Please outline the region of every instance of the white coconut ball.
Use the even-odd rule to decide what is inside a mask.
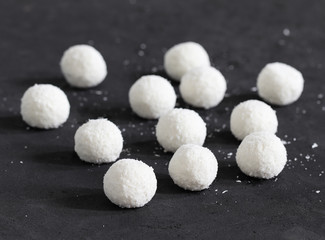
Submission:
[[[302,75],[299,71],[292,67],[286,64],[282,63],[274,62],[276,63],[270,63],[265,66],[260,73],[257,80],[257,87],[259,96],[269,103],[279,105],[287,105],[292,103],[296,101],[301,96],[304,86],[304,80]]]
[[[261,101],[255,100],[248,100],[241,103],[234,108],[231,114],[230,121],[230,128],[232,133],[237,139],[242,140],[248,135],[254,132],[263,131],[267,131],[273,133],[277,133],[278,122],[277,118],[276,113],[270,106],[265,103]]]
[[[35,85],[27,89],[24,94],[21,100],[21,114],[24,121],[29,125],[33,127],[41,128],[46,129],[57,128],[67,120],[69,116],[70,110],[70,105],[67,97],[65,93],[59,88],[50,84],[35,84]]]
[[[60,64],[62,72],[69,84],[75,87],[84,88],[92,87],[96,86],[102,82],[105,78],[107,74],[107,67],[104,59],[100,53],[94,47],[87,45],[76,45],[71,47],[65,51],[61,60]]]
[[[171,84],[165,79],[159,76],[153,75],[147,75],[149,76],[144,76],[137,80],[132,86],[129,91],[129,99],[131,107],[134,112],[141,117],[150,119],[154,119],[158,118],[174,108],[176,101],[176,95],[174,90]]]
[[[269,179],[274,177],[278,175],[283,169],[287,161],[287,154],[286,149],[281,141],[278,137],[271,133],[267,132],[257,132],[251,134],[244,138],[237,150],[236,156],[236,160],[238,165],[242,172],[249,176],[260,178]]]
[[[207,109],[217,106],[221,102],[224,97],[227,88],[225,79],[223,75],[218,70],[214,68],[209,66],[204,66],[206,67],[195,68],[187,72],[181,79],[180,88],[180,92],[182,97],[184,101],[196,107],[199,107]]]
[[[171,48],[165,53],[164,58],[164,67],[168,75],[175,80],[180,81],[181,77],[188,71],[192,69],[197,67],[210,66],[210,60],[208,55],[206,51],[200,44],[193,42],[186,42],[175,45]]]
[[[112,165],[107,172],[104,177],[104,191],[109,200],[115,204],[123,208],[134,208],[141,207],[148,203],[152,199],[155,194],[157,187],[157,182],[155,174],[152,167],[149,166],[141,161],[136,160],[132,159],[121,159]]]
[[[212,152],[207,148],[196,145],[190,144],[186,144],[177,149],[170,161],[168,169],[169,173],[175,184],[185,189],[185,190],[198,191],[209,188],[209,187],[216,177],[218,169],[218,164],[217,160]]]
[[[97,119],[95,120],[90,120],[86,123],[79,127],[74,136],[75,146],[74,148],[80,159],[87,162],[101,164],[115,161],[119,156],[122,150],[123,146],[123,138],[121,132],[117,126],[109,120],[105,119]]]
[[[175,108],[160,118],[156,127],[156,135],[157,139],[160,144],[166,151],[175,152],[181,145],[188,144],[196,144],[202,146],[205,140],[207,131],[205,122],[202,119],[196,112],[192,110],[179,108]]]

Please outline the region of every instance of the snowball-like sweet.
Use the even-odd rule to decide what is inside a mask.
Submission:
[[[69,84],[75,87],[84,88],[92,87],[96,86],[102,82],[105,78],[107,74],[107,69],[105,61],[102,56],[94,47],[87,45],[76,45],[71,47],[65,51],[61,60],[60,64],[62,72]]]
[[[157,187],[157,182],[155,174],[152,167],[149,166],[141,161],[136,160],[132,159],[121,159],[112,165],[107,172],[104,177],[104,191],[109,200],[115,204],[123,208],[132,208],[141,207],[148,203],[152,199],[155,194]]]
[[[135,82],[130,89],[129,94],[129,99],[131,107],[134,112],[141,117],[150,119],[154,119],[158,118],[174,108],[176,101],[176,95],[174,90],[171,84],[165,79],[159,76],[153,75],[149,75],[142,77]]]
[[[65,93],[59,88],[50,84],[35,84],[35,85],[27,89],[23,96],[21,100],[21,114],[24,121],[29,125],[33,127],[48,129],[53,128],[57,128],[67,120],[69,116],[70,110],[70,105],[67,97]]]
[[[184,101],[196,107],[201,107],[207,109],[217,106],[221,101],[224,97],[227,88],[226,81],[224,77],[218,70],[214,68],[209,66],[204,66],[206,67],[195,68],[187,72],[181,79],[180,88],[180,92],[182,97]]]
[[[301,95],[303,90],[304,84],[304,80],[302,75],[299,71],[292,67],[286,64],[282,63],[274,62],[276,63],[270,63],[265,66],[260,73],[257,80],[257,87],[259,96],[269,103],[279,105],[287,105],[292,103],[296,101]]]
[[[79,127],[74,136],[75,144],[74,148],[81,160],[92,163],[98,163],[96,164],[111,162],[115,161],[119,156],[122,150],[123,146],[123,138],[121,132],[117,126],[112,122],[105,119],[97,119],[95,120],[90,120],[86,123]]]
[[[181,145],[188,144],[196,144],[202,146],[205,140],[207,131],[205,122],[202,119],[196,112],[192,110],[179,108],[175,108],[160,118],[156,127],[156,136],[158,141],[163,148],[167,151],[175,152]]]
[[[218,166],[217,160],[212,152],[207,148],[192,144],[186,144],[177,149],[170,161],[168,169],[169,173],[175,184],[187,190],[196,191],[207,189],[217,176]]]
[[[263,102],[256,100],[248,100],[241,103],[234,108],[231,114],[230,125],[231,131],[236,138],[240,140],[244,139],[248,135],[254,132],[263,131],[267,131],[272,133],[276,133],[277,131],[278,122],[277,118],[276,113],[270,106]]]
[[[197,67],[210,66],[210,60],[208,55],[206,51],[200,44],[192,42],[184,42],[186,43],[181,43],[174,46],[167,51],[164,56],[164,67],[168,75],[175,80],[180,81],[181,77],[188,71],[192,69]]]
[[[286,149],[281,141],[278,137],[271,133],[267,132],[256,132],[246,136],[237,149],[236,158],[237,163],[242,172],[248,175],[253,177],[269,179],[274,177],[278,175],[283,169],[287,161],[287,154]]]

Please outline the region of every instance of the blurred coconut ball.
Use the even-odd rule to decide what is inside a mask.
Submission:
[[[288,65],[283,63],[276,62],[267,64],[261,71],[258,77],[257,82],[257,88],[259,96],[269,103],[277,105],[287,105],[292,103],[298,100],[302,93],[304,86],[304,80],[302,74],[296,69]]]
[[[172,47],[165,53],[164,58],[164,67],[168,75],[175,80],[179,81],[185,73],[192,69],[197,67],[210,66],[210,60],[208,55],[206,51],[200,44],[193,42],[183,42],[185,43],[180,43]]]
[[[185,102],[194,106],[203,108],[208,109],[217,106],[223,99],[227,88],[226,81],[223,75],[218,70],[214,68],[209,66],[204,66],[206,67],[195,68],[187,72],[181,79],[180,87],[180,91],[181,95]]]
[[[94,120],[90,120],[86,123],[79,127],[76,132],[74,137],[75,143],[75,150],[81,160],[92,163],[100,164],[103,163],[114,162],[119,156],[122,150],[123,146],[123,138],[121,132],[117,126],[109,120],[105,119],[96,119]]]
[[[100,84],[105,78],[107,74],[107,68],[106,63],[100,52],[93,47],[89,45],[76,45],[67,49],[62,56],[60,64],[62,73],[67,81],[71,86],[82,88],[87,88],[96,86]]]
[[[158,123],[156,127],[156,134],[157,140],[160,144],[166,151],[175,152],[181,145],[188,144],[194,144],[202,146],[205,140],[207,131],[205,122],[203,120],[196,112],[192,110],[179,108],[176,108],[159,118]]]
[[[67,120],[69,116],[70,110],[70,105],[67,97],[65,93],[59,88],[50,84],[35,84],[35,85],[27,89],[24,94],[21,100],[21,114],[24,121],[29,125],[33,127],[41,128],[46,129],[57,128]]]
[[[242,102],[236,106],[233,110],[231,114],[230,121],[230,128],[232,133],[238,140],[242,140],[248,135],[254,132],[263,131],[267,131],[273,133],[277,133],[278,122],[277,118],[276,113],[270,106],[265,103],[258,100],[249,100]]]
[[[208,149],[197,145],[191,144],[186,144],[178,148],[171,159],[169,163],[168,171],[175,184],[185,189],[185,190],[198,191],[209,188],[209,187],[216,177],[218,169],[218,164],[217,160],[212,152]]]
[[[278,175],[283,169],[287,161],[287,154],[286,149],[280,139],[272,133],[268,132],[255,132],[245,137],[241,143],[237,150],[236,157],[236,161],[238,165],[242,172],[249,176],[260,178],[269,179],[274,177]]]
[[[133,208],[142,207],[146,204],[152,199],[155,194],[157,187],[157,180],[153,168],[149,166],[141,161],[136,160],[132,159],[121,159],[112,165],[107,172],[104,177],[103,184],[104,182],[104,191],[109,200],[115,204],[123,208]]]
[[[144,76],[137,80],[131,87],[129,91],[129,100],[132,110],[139,116],[143,118],[154,119],[158,118],[174,108],[176,101],[176,95],[174,90],[172,86],[166,79],[159,76],[153,75],[147,75],[149,76]]]

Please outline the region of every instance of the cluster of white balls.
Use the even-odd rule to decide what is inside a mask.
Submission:
[[[177,97],[173,87],[167,79],[154,75],[148,75],[140,78],[132,85],[129,91],[129,100],[131,108],[138,116],[148,119],[159,119],[156,128],[156,135],[158,143],[167,151],[174,152],[169,164],[168,169],[170,176],[178,186],[187,190],[198,191],[208,188],[216,178],[218,170],[218,163],[216,158],[210,150],[203,146],[207,133],[206,125],[202,118],[194,110],[175,108]],[[280,139],[276,135],[278,124],[276,113],[271,107],[262,101],[254,100],[249,100],[239,104],[233,109],[230,119],[230,130],[237,139],[242,141],[237,150],[236,157],[237,164],[243,173],[253,177],[269,179],[278,175],[283,169],[287,160],[286,150]],[[174,46],[165,53],[164,60],[164,67],[169,77],[180,82],[179,91],[185,102],[195,107],[207,109],[217,106],[224,98],[227,87],[225,78],[218,70],[211,66],[209,56],[202,46],[193,42],[185,42]],[[104,192],[111,202],[123,208],[130,208],[141,207],[148,203],[154,196],[157,188],[157,181],[153,168],[142,162],[134,159],[121,159],[112,165],[104,176]],[[118,160],[123,148],[123,137],[118,127],[112,122],[106,119],[92,119],[78,128],[74,136],[75,146],[75,151],[81,160],[95,164],[110,163]],[[21,114],[24,121],[31,126],[45,129],[56,128],[63,124],[69,117],[70,105],[67,97],[61,89],[50,84],[37,84],[27,89],[21,100]],[[74,87],[87,88],[96,86],[104,80],[107,74],[107,68],[104,58],[95,48],[87,45],[76,45],[65,51],[60,62],[62,73],[69,84]],[[279,105],[286,105],[298,100],[303,90],[304,80],[301,73],[292,67],[282,63],[270,63],[265,66],[260,73],[257,80],[257,87],[259,96],[269,103]]]

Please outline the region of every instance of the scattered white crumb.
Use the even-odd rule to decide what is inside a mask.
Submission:
[[[318,94],[317,98],[318,96],[318,99],[323,99],[323,97],[324,97],[322,93]]]
[[[256,92],[257,91],[257,87],[252,87],[251,90],[252,92]]]
[[[290,36],[290,30],[288,28],[284,28],[286,29],[283,29],[283,35],[287,37]]]
[[[241,180],[236,180],[236,183],[241,183]]]
[[[281,140],[284,145],[287,145],[292,143],[289,141]]]
[[[307,154],[305,157],[305,159],[309,160],[310,159],[310,155]]]
[[[20,164],[23,164],[23,161],[20,161]]]
[[[141,50],[139,52],[138,50],[138,54],[140,57],[144,56],[144,52],[145,51]]]
[[[140,46],[141,49],[146,49],[146,44],[145,43],[141,43]]]
[[[317,143],[313,143],[312,148],[317,148],[318,146],[318,144]]]
[[[228,190],[225,190],[221,193],[223,194],[228,192]]]
[[[278,42],[278,43],[280,46],[284,46],[285,44],[285,40],[284,39],[280,39]]]
[[[319,194],[320,192],[320,190],[316,190],[315,193]]]

